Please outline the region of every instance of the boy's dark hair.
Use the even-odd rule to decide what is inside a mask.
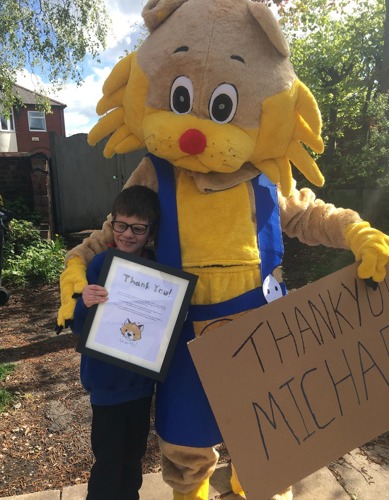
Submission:
[[[149,222],[149,223],[154,225],[158,224],[160,212],[158,197],[157,193],[145,186],[135,185],[121,191],[114,201],[111,212],[113,219],[119,214],[129,217],[136,216]]]

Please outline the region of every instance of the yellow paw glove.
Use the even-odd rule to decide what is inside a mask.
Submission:
[[[74,257],[68,261],[66,269],[63,272],[60,277],[60,293],[61,305],[58,312],[56,332],[59,333],[65,328],[73,317],[77,298],[73,294],[81,294],[83,289],[87,285],[86,274],[86,266],[80,257]]]
[[[370,227],[368,222],[362,221],[348,226],[344,234],[346,243],[354,254],[356,261],[362,261],[358,267],[358,277],[362,279],[371,279],[377,282],[383,281],[386,275],[386,266],[389,260],[389,236],[376,229]]]

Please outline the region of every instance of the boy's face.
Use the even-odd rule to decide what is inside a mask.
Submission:
[[[114,226],[116,226],[113,231],[113,237],[117,248],[122,251],[135,254],[141,256],[143,248],[150,238],[150,226],[148,220],[141,219],[136,216],[126,216],[118,214],[113,218]],[[135,234],[130,226],[125,229],[124,224],[131,225],[135,225],[134,230],[138,229],[140,231],[146,229],[141,226],[148,226],[143,234]],[[124,228],[125,232],[121,232]]]

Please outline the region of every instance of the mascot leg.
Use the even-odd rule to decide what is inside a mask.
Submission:
[[[216,467],[219,457],[218,453],[213,447],[202,448],[181,446],[168,443],[159,438],[159,443],[162,456],[162,473],[164,481],[173,488],[173,496],[174,500],[208,500],[209,484],[209,479]]]
[[[231,464],[232,473],[230,481],[231,486],[234,494],[239,495],[244,498],[246,498],[242,487],[239,481],[236,471],[235,467]],[[271,500],[293,500],[293,496],[292,487],[290,487],[283,491],[283,492],[273,496]]]

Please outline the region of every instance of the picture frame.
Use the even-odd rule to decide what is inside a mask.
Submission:
[[[158,381],[164,380],[187,313],[197,280],[197,276],[111,247],[107,251],[97,283],[108,290],[108,302],[90,307],[76,350],[81,353],[152,378]]]

